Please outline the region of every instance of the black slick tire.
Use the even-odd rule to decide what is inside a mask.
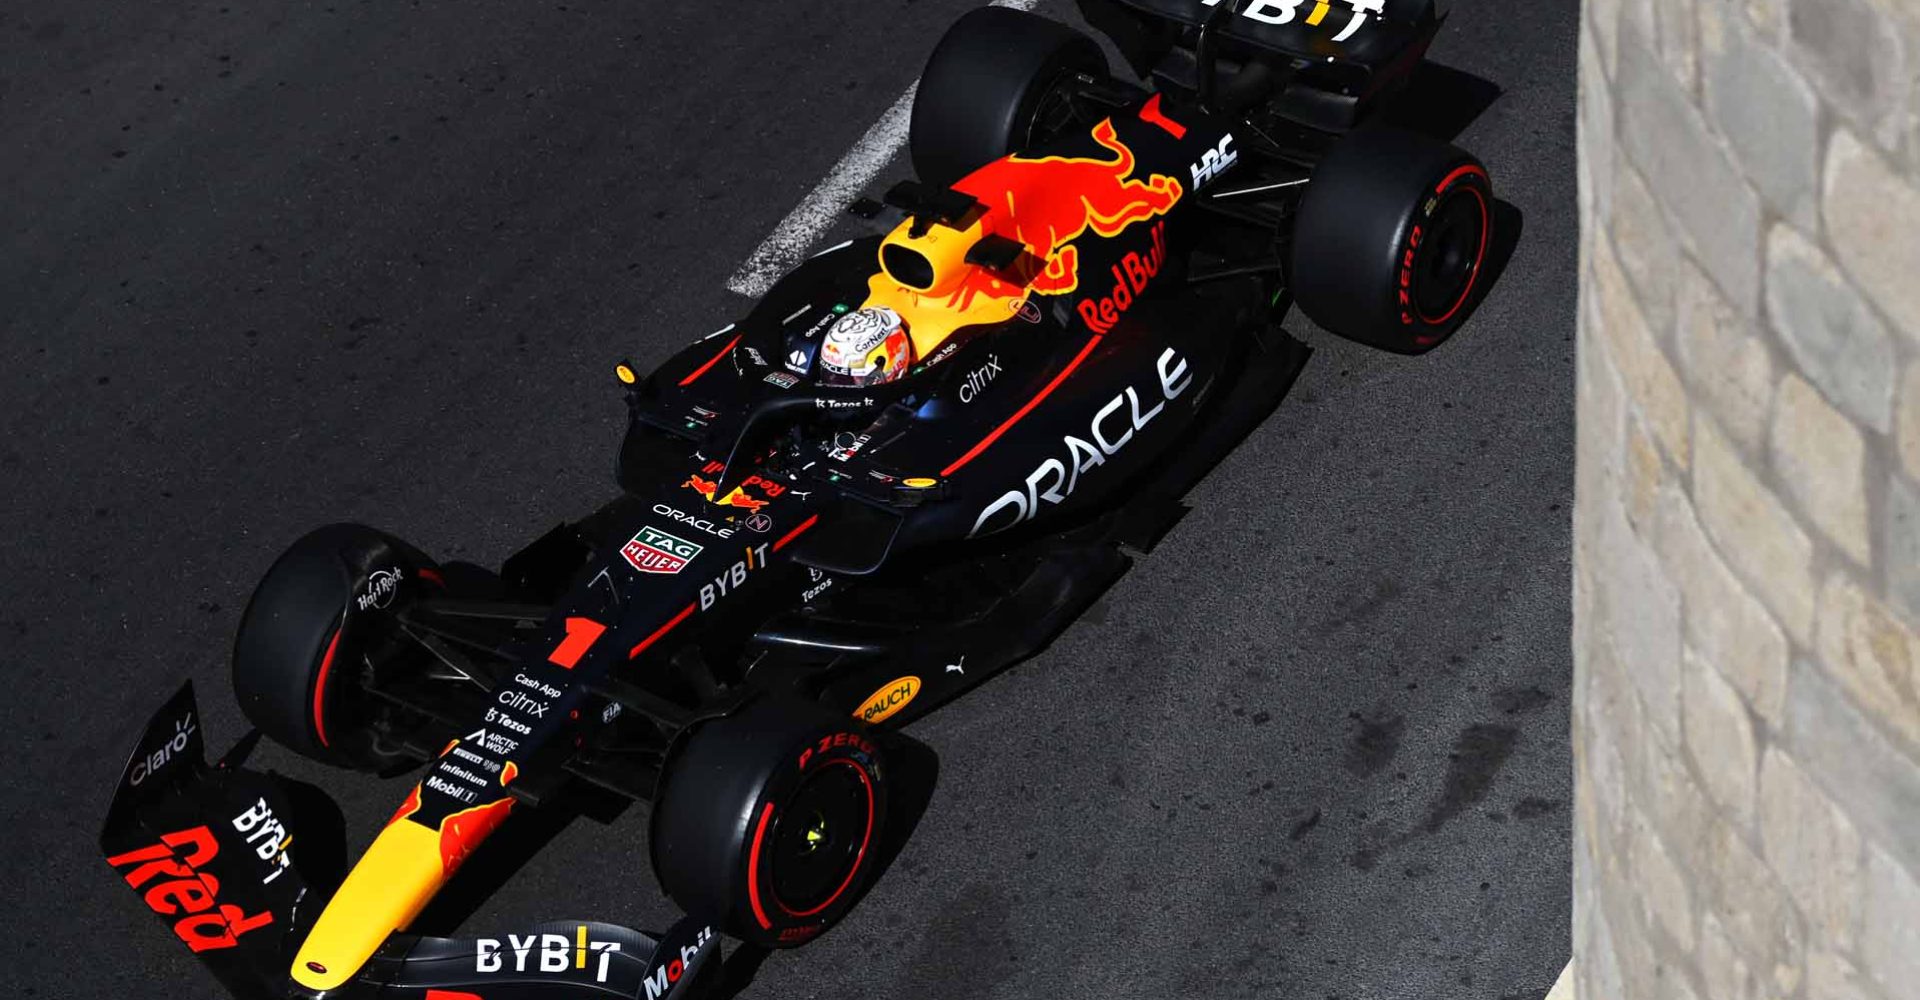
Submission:
[[[861,723],[812,702],[768,698],[753,702],[732,714],[698,723],[676,743],[656,794],[649,836],[652,865],[666,895],[685,911],[742,940],[768,948],[792,948],[813,940],[840,920],[862,896],[876,874],[887,809],[887,771],[881,746]]]
[[[415,549],[375,529],[353,524],[337,524],[313,530],[290,546],[263,576],[241,618],[232,658],[232,686],[243,713],[265,736],[305,757],[338,766],[377,772],[394,761],[379,750],[374,722],[383,710],[360,690],[368,660],[391,648],[391,614],[423,589],[444,586],[434,565]]]
[[[1488,171],[1472,155],[1437,139],[1396,128],[1369,126],[1340,139],[1316,167],[1298,213],[1292,250],[1291,281],[1295,302],[1312,321],[1348,339],[1394,353],[1419,354],[1438,346],[1460,326],[1485,292],[1486,264],[1493,237],[1494,199]]]
[[[1063,24],[1030,13],[1001,7],[980,7],[957,19],[934,49],[921,77],[910,120],[909,148],[916,173],[923,182],[946,187],[993,159],[1028,148],[1036,140],[1035,125],[1049,96],[1063,76],[1080,72],[1103,77],[1107,71],[1105,56],[1091,38]]]

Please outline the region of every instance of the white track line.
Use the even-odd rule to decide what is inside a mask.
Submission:
[[[908,87],[796,208],[791,211],[727,281],[728,290],[753,298],[763,296],[781,276],[798,264],[819,238],[891,161],[907,141],[914,95],[918,81]],[[1031,11],[1040,0],[994,0],[991,5]]]

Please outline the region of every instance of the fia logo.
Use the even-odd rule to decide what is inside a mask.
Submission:
[[[1237,162],[1238,154],[1232,147],[1234,137],[1230,133],[1223,137],[1219,145],[1215,148],[1207,150],[1200,162],[1190,166],[1194,190],[1196,190],[1215,179],[1220,174]]]

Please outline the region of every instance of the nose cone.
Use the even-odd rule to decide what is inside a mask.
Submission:
[[[312,991],[336,990],[352,980],[392,932],[405,928],[435,894],[450,874],[443,863],[439,833],[403,818],[386,827],[355,866],[316,923],[292,963],[290,974],[295,983]]]

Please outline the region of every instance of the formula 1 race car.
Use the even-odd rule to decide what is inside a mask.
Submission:
[[[1432,0],[1080,0],[1148,85],[1116,79],[1092,39],[1057,22],[999,7],[963,16],[932,52],[913,107],[909,149],[917,176],[886,196],[905,216],[890,232],[825,250],[790,273],[742,319],[696,342],[646,376],[618,364],[629,415],[613,500],[490,568],[435,560],[382,531],[341,523],[302,536],[270,567],[242,617],[232,657],[232,689],[256,731],[208,766],[190,686],[153,717],[123,774],[100,838],[111,867],[236,996],[526,1000],[558,996],[685,997],[722,989],[721,936],[749,951],[801,946],[835,925],[872,885],[913,820],[916,744],[898,729],[1044,647],[1181,518],[1183,494],[1280,403],[1309,353],[1278,325],[1293,304],[1332,332],[1390,351],[1419,354],[1448,338],[1486,291],[1494,203],[1486,169],[1444,141],[1377,125],[1372,112],[1404,86],[1444,17]],[[423,909],[502,824],[585,797],[648,802],[651,864],[666,894],[688,916],[661,935],[582,920],[463,940],[408,932]],[[308,758],[373,775],[425,770],[351,871],[330,870],[313,789],[243,766],[260,734]]]

